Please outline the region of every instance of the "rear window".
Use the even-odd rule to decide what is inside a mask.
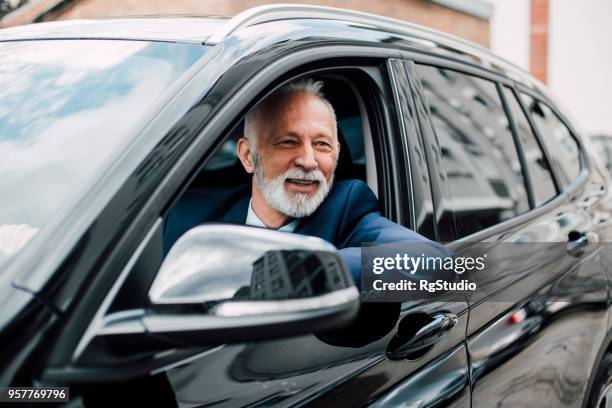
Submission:
[[[152,110],[176,80],[204,54],[207,48],[199,45],[140,41],[98,40],[0,41],[0,170],[0,265],[14,255],[53,218],[69,211],[115,161],[119,155],[135,137]]]
[[[561,120],[547,105],[523,93],[522,97],[550,155],[551,162],[552,166],[560,180],[561,187],[565,187],[572,183],[578,176],[580,172],[580,154],[578,145],[567,126]]]
[[[519,137],[521,141],[526,163],[528,169],[531,182],[535,205],[539,206],[549,201],[557,195],[557,191],[554,182],[550,167],[545,155],[536,137],[532,131],[530,124],[522,109],[518,100],[509,88],[504,87],[505,97],[513,117]]]

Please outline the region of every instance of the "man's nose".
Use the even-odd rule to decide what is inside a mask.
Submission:
[[[318,163],[316,160],[313,148],[310,144],[304,144],[300,151],[299,155],[294,159],[294,164],[299,167],[303,168],[304,170],[309,171],[316,169],[318,167]]]

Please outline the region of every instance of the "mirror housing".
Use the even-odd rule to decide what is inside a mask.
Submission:
[[[246,226],[210,224],[196,227],[188,231],[175,243],[166,257],[149,291],[149,305],[142,309],[117,312],[106,316],[96,336],[98,341],[114,343],[127,335],[132,341],[137,333],[177,347],[194,347],[286,337],[339,328],[349,325],[359,309],[359,293],[335,246],[318,238]]]

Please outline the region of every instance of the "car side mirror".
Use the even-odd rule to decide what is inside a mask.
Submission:
[[[173,245],[154,280],[149,292],[149,306],[141,310],[122,311],[107,316],[98,336],[111,338],[125,335],[134,336],[134,331],[141,331],[147,336],[190,347],[285,337],[338,328],[349,325],[359,309],[359,294],[349,273],[334,246],[321,239],[265,229],[233,225],[204,225],[189,230]]]

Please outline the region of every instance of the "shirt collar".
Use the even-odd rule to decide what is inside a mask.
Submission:
[[[248,225],[265,228],[268,228],[255,213],[252,208],[252,197],[249,202],[247,216],[245,224]],[[289,223],[278,229],[278,231],[290,232],[294,232],[299,222],[299,219],[295,219]]]

